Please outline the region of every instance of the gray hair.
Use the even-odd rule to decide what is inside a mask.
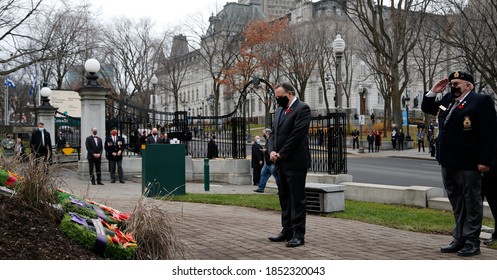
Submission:
[[[270,128],[266,128],[262,131],[265,133],[272,133],[272,130]]]

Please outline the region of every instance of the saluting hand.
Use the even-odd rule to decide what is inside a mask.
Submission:
[[[439,81],[432,87],[431,91],[435,93],[439,93],[443,91],[446,87],[449,82],[449,79],[447,78],[445,78]]]

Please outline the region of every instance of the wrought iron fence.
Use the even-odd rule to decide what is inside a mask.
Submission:
[[[311,163],[310,171],[317,172],[326,172],[330,174],[347,174],[346,141],[346,113],[332,113],[326,116],[322,116],[312,117],[309,132],[310,143]]]

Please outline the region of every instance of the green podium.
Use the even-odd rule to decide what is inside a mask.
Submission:
[[[142,152],[142,194],[148,197],[152,197],[174,195],[184,195],[186,182],[185,175],[185,144],[148,144]]]

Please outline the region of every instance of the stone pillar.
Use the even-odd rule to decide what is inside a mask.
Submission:
[[[78,90],[78,92],[81,98],[81,159],[78,163],[78,177],[84,180],[89,179],[89,167],[87,157],[87,152],[85,146],[86,137],[90,136],[92,127],[96,127],[98,130],[98,136],[102,138],[103,142],[105,142],[106,133],[105,128],[105,105],[107,90],[96,82],[96,75],[92,75],[87,78],[89,78],[89,82]],[[105,180],[109,178],[108,166],[108,162],[105,157],[105,150],[104,148],[102,160],[102,178]]]

